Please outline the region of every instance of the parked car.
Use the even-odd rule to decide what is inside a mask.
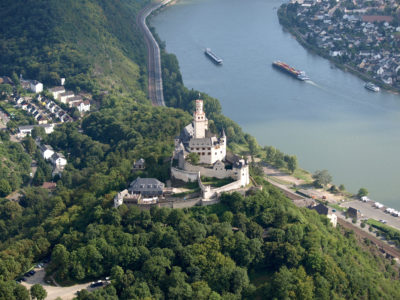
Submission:
[[[92,282],[90,285],[91,289],[92,288],[103,286],[103,282],[100,280],[96,282]]]

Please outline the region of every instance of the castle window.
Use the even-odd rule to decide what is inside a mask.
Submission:
[[[196,148],[196,150],[200,150],[200,148]]]
[[[209,146],[207,150],[211,150],[211,148]]]
[[[202,150],[206,150],[203,146]]]
[[[204,151],[203,153],[202,151],[202,155],[205,155]]]
[[[208,152],[208,155],[211,155],[211,152]]]

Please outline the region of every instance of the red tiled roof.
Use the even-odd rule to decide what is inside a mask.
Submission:
[[[364,22],[391,22],[393,19],[394,18],[390,16],[372,15],[366,15],[361,17]]]
[[[57,184],[54,182],[44,182],[42,186],[42,188],[47,189],[52,189],[56,188]]]

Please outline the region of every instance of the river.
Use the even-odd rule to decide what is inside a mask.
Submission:
[[[357,192],[360,187],[366,187],[370,193],[370,198],[400,210],[400,96],[383,91],[379,93],[370,92],[363,87],[364,82],[353,75],[336,68],[327,60],[308,52],[288,33],[283,30],[277,19],[277,8],[282,4],[283,0],[180,0],[176,4],[165,9],[152,18],[151,22],[162,40],[166,42],[166,50],[177,55],[185,86],[205,92],[220,100],[224,114],[236,121],[245,131],[255,136],[261,145],[271,145],[289,154],[296,154],[301,167],[312,172],[326,168],[332,176],[335,184],[343,184],[352,192]],[[273,68],[270,64],[275,60],[283,60],[298,69],[305,70],[312,82],[301,82]],[[222,67],[214,65],[202,52],[207,46],[225,61]]]

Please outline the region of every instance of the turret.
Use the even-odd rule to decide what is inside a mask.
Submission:
[[[196,100],[196,109],[193,116],[194,130],[194,138],[205,138],[205,132],[208,128],[208,119],[207,119],[203,110],[203,100]]]

